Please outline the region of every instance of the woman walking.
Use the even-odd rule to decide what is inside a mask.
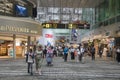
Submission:
[[[46,58],[47,64],[47,66],[51,66],[52,64],[53,52],[53,47],[51,45],[47,50]]]
[[[35,56],[36,60],[36,70],[39,74],[40,76],[41,74],[41,67],[43,59],[43,53],[42,46],[38,46],[38,48],[37,48]]]

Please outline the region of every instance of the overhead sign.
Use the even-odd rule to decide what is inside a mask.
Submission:
[[[78,24],[72,23],[68,24],[54,23],[44,23],[42,24],[43,28],[47,28],[50,29],[48,28],[53,29],[74,29],[72,28],[77,29],[90,29],[90,24]]]

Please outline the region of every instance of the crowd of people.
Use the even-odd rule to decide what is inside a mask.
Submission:
[[[31,49],[26,53],[26,61],[28,64],[28,74],[29,72],[32,76],[33,74],[33,63],[35,63],[36,67],[36,72],[40,74],[38,75],[41,75],[41,66],[44,58],[46,61],[47,66],[52,66],[53,64],[53,57],[62,56],[64,60],[64,62],[67,62],[68,60],[68,55],[70,55],[70,59],[72,60],[76,60],[74,59],[77,58],[77,62],[85,63],[84,62],[84,56],[89,55],[87,56],[91,56],[91,60],[95,60],[95,58],[96,50],[94,45],[88,46],[90,47],[86,47],[83,45],[79,45],[79,46],[75,48],[72,46],[68,47],[67,45],[61,47],[45,46],[40,45],[38,46],[37,46],[35,51]],[[117,60],[119,64],[120,62],[120,46],[119,46],[115,48],[115,52],[117,56],[116,55],[116,60]],[[107,49],[103,48],[100,47],[98,51],[100,58],[105,55],[105,52],[107,52]]]

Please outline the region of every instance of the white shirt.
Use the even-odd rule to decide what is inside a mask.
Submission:
[[[80,50],[78,48],[77,50],[77,54],[80,54]]]
[[[80,50],[82,54],[84,52],[84,48],[80,47],[82,48]]]
[[[34,54],[30,53],[28,55],[28,63],[33,63],[33,60],[31,56],[29,56]]]
[[[74,52],[74,50],[76,49],[72,48],[71,47],[70,52]]]

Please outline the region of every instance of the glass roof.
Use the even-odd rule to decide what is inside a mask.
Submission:
[[[41,23],[48,22],[52,21],[57,22],[61,21],[61,23],[67,23],[72,22],[77,20],[81,20],[82,8],[64,8],[50,7],[46,8],[48,7],[40,7],[36,10],[38,10],[38,14],[37,18]]]

